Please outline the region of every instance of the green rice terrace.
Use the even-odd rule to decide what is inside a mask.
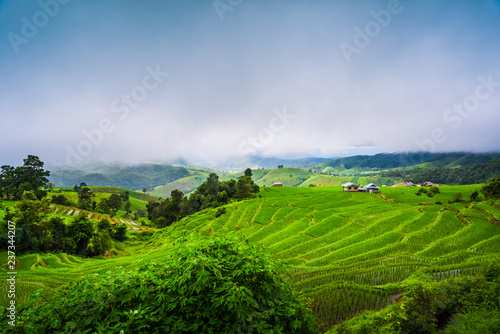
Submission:
[[[487,264],[500,261],[500,200],[448,203],[459,191],[467,200],[474,191],[481,189],[482,185],[463,186],[442,186],[439,193],[432,197],[416,196],[417,187],[383,187],[380,194],[343,192],[341,187],[261,187],[258,197],[225,205],[226,212],[216,217],[216,209],[203,210],[158,231],[130,231],[126,242],[116,242],[116,248],[122,251],[112,258],[99,257],[87,259],[65,254],[30,254],[17,257],[18,285],[18,303],[25,303],[30,293],[43,290],[49,296],[61,286],[85,275],[108,272],[117,267],[132,267],[137,260],[160,261],[172,250],[176,240],[187,233],[209,236],[218,231],[233,231],[238,235],[247,237],[250,243],[264,245],[271,253],[273,258],[288,263],[287,280],[298,294],[307,299],[323,333],[366,310],[377,311],[397,303],[407,288],[416,281],[439,282],[455,277],[474,277],[485,271]],[[71,215],[72,208],[54,206],[53,215]],[[7,285],[3,283],[0,304],[6,305]],[[2,268],[6,268],[6,252],[0,255]],[[370,182],[370,178],[360,177],[362,183]],[[13,206],[13,202],[3,202],[6,207]],[[2,269],[3,282],[7,270]]]

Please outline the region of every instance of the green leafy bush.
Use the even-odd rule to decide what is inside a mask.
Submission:
[[[486,185],[482,187],[481,191],[482,191],[486,198],[500,198],[500,176],[489,181]]]
[[[219,207],[218,209],[217,207],[216,214],[216,218],[221,216],[222,215],[226,213],[226,208],[224,207]]]
[[[447,202],[450,204],[464,202],[462,193],[457,193],[453,195],[452,199]]]
[[[283,267],[272,260],[269,253],[261,246],[256,247],[235,236],[217,235],[210,238],[194,236],[179,239],[172,252],[160,262],[139,262],[130,269],[119,268],[105,274],[95,274],[75,282],[57,292],[54,297],[39,306],[35,306],[35,298],[29,306],[18,308],[16,328],[2,322],[0,330],[15,333],[64,333],[76,331],[80,333],[193,333],[318,333],[311,314],[281,277]],[[0,314],[4,319],[7,310],[1,307]]]
[[[397,304],[389,306],[379,313],[368,312],[338,325],[327,333],[345,334],[364,333],[370,334],[407,333],[448,333],[452,334],[459,333],[498,333],[500,326],[500,281],[498,277],[500,270],[498,265],[494,264],[490,266],[484,278],[458,278],[436,283],[420,283],[409,285],[403,296],[403,301]]]

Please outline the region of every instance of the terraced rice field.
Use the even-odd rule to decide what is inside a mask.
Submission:
[[[276,257],[290,264],[289,280],[297,290],[312,300],[312,308],[326,330],[364,310],[376,310],[393,303],[401,291],[395,291],[395,286],[419,274],[436,281],[452,277],[477,274],[483,266],[485,260],[500,259],[500,227],[494,224],[500,213],[496,207],[485,203],[467,204],[418,205],[424,198],[414,195],[417,189],[405,188],[384,188],[385,200],[381,195],[362,193],[343,193],[339,187],[326,188],[268,188],[261,191],[262,199],[254,199],[228,206],[227,213],[214,221],[208,212],[180,222],[176,228],[194,229],[204,234],[224,228],[248,237],[251,242],[260,243],[267,247]],[[462,191],[469,195],[477,186],[442,187],[442,193],[429,200],[430,204],[438,200],[444,203],[456,192]],[[386,199],[397,198],[397,203]],[[366,183],[366,178],[360,177],[361,181]]]
[[[287,279],[300,294],[311,301],[311,306],[325,332],[333,326],[365,310],[377,310],[395,302],[407,283],[418,280],[438,281],[452,277],[477,275],[487,262],[500,260],[500,202],[487,202],[446,204],[453,194],[462,191],[466,198],[480,186],[441,187],[441,193],[432,198],[415,196],[416,188],[382,188],[383,194],[355,193],[342,192],[339,186],[306,188],[262,188],[258,198],[226,205],[226,213],[216,218],[214,209],[192,215],[155,234],[150,242],[128,249],[129,256],[110,259],[81,259],[63,254],[51,255],[27,255],[19,258],[19,275],[29,291],[44,289],[48,292],[66,282],[86,274],[105,272],[116,266],[130,266],[137,260],[161,260],[179,237],[186,232],[207,235],[220,230],[232,231],[268,248],[275,258],[289,264]]]

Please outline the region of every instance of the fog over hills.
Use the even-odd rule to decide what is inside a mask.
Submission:
[[[452,152],[457,151],[487,152],[499,149],[500,45],[497,41],[500,28],[500,4],[496,0],[464,1],[282,1],[130,1],[8,1],[0,1],[0,74],[1,119],[5,125],[0,133],[0,159],[7,164],[17,164],[29,153],[63,168],[89,161],[162,161],[181,156],[190,161],[219,161],[235,156],[289,157],[303,151],[308,156],[326,158],[400,151]],[[219,2],[233,4],[224,7]]]

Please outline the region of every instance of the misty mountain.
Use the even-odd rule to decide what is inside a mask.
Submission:
[[[323,158],[309,157],[297,159],[287,159],[271,157],[249,156],[245,156],[247,157],[228,159],[225,162],[208,164],[208,167],[218,170],[239,172],[245,170],[246,168],[257,169],[261,168],[270,169],[277,168],[278,165],[282,165],[285,167],[290,167],[307,168],[320,165],[331,160],[333,158]]]
[[[145,188],[149,189],[156,186],[165,184],[190,175],[189,171],[184,167],[178,167],[169,165],[144,163],[132,166],[127,166],[116,164],[95,163],[91,166],[87,166],[87,170],[60,170],[52,171],[48,180],[59,187],[71,187],[84,181],[87,185],[100,186],[113,186],[136,190]]]
[[[406,152],[402,153],[383,153],[370,156],[368,155],[361,155],[334,159],[324,163],[325,167],[343,168],[347,169],[356,168],[370,168],[389,169],[393,168],[417,166],[422,167],[450,168],[457,167],[469,167],[476,164],[485,163],[496,158],[500,158],[500,153],[468,153],[464,152],[446,153],[416,152]]]

